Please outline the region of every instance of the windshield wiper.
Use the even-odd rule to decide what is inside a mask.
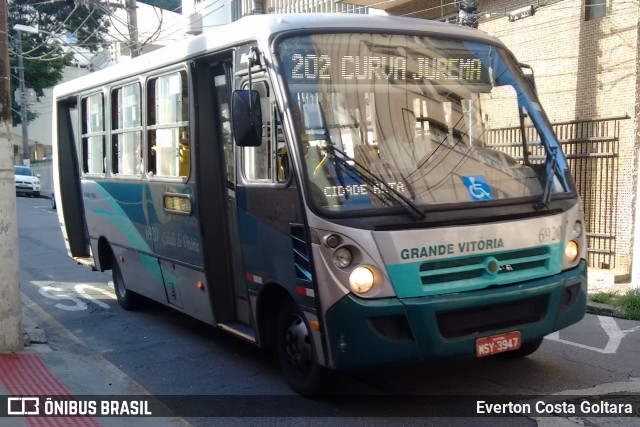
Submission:
[[[408,198],[371,172],[365,167],[336,147],[331,141],[327,141],[326,148],[328,154],[334,162],[338,161],[340,165],[345,167],[354,172],[367,184],[384,192],[387,197],[406,209],[414,219],[419,220],[424,218],[424,214],[417,205]],[[351,161],[357,168],[348,162]],[[337,172],[340,179],[341,173]]]
[[[543,193],[540,201],[534,205],[534,209],[539,210],[545,208],[549,205],[552,193],[551,188],[553,183],[553,179],[556,171],[557,157],[557,147],[549,147],[550,153],[550,158],[547,164],[546,174]]]

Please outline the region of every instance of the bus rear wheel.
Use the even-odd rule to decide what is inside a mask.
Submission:
[[[288,299],[282,305],[279,312],[277,324],[277,355],[282,370],[291,388],[299,394],[305,396],[315,396],[324,394],[329,392],[335,383],[337,373],[318,364],[316,356],[316,351],[310,331],[302,313],[292,300]]]
[[[128,290],[125,285],[124,279],[121,270],[115,256],[112,262],[112,270],[114,289],[118,303],[125,310],[134,310],[140,306],[140,296],[132,291]]]

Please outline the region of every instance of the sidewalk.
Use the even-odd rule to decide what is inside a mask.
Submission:
[[[50,316],[23,294],[23,327],[25,343],[25,350],[14,353],[0,353],[0,404],[6,407],[0,407],[0,414],[5,415],[10,411],[19,411],[23,402],[4,400],[2,396],[38,396],[38,410],[41,415],[45,413],[45,405],[47,397],[53,397],[53,401],[62,405],[80,401],[95,401],[96,416],[65,416],[65,412],[57,416],[0,416],[0,423],[5,427],[40,426],[78,426],[97,427],[136,426],[147,427],[164,426],[181,427],[190,425],[184,420],[170,415],[170,411],[153,398],[147,391],[112,364],[99,355],[90,353],[76,337],[67,332]],[[131,407],[134,401],[141,402],[145,400],[154,401],[152,407],[154,416],[100,416],[101,400],[128,402]],[[51,325],[71,343],[68,349],[53,349],[47,344],[44,331],[38,327],[38,323]]]
[[[612,292],[620,294],[624,294],[632,288],[631,282],[627,281],[617,283],[612,276],[603,271],[595,269],[589,269],[588,275],[588,290],[589,294],[601,292]],[[587,301],[587,312],[593,314],[620,318],[623,314],[621,310],[610,306],[606,304],[597,303],[591,301]]]

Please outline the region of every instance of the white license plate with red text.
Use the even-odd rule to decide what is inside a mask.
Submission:
[[[505,352],[519,349],[521,346],[521,335],[519,331],[513,331],[507,333],[486,337],[476,339],[476,353],[477,357],[482,357]]]

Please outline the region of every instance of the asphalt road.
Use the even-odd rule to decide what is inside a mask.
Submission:
[[[277,417],[278,423],[286,425],[329,425],[340,419],[340,424],[366,425],[395,423],[423,425],[433,424],[506,426],[515,424],[512,418],[477,418],[468,413],[469,401],[495,397],[553,395],[561,401],[563,396],[598,395],[613,399],[620,394],[632,394],[640,407],[640,323],[589,314],[579,323],[545,339],[540,349],[530,357],[516,360],[495,357],[478,359],[470,357],[431,361],[350,373],[341,380],[338,397],[327,400],[313,401],[293,396],[278,368],[276,359],[269,353],[154,302],[135,312],[126,312],[118,306],[112,289],[110,272],[93,272],[76,264],[67,256],[57,218],[47,199],[32,199],[18,197],[18,208],[21,290],[60,325],[40,325],[45,331],[51,349],[101,355],[153,395],[182,396],[201,396],[201,405],[191,398],[194,417],[187,420],[195,425],[209,425],[212,419],[201,416],[212,403],[228,406],[231,416],[224,419],[224,425],[269,424],[263,416]],[[518,418],[517,425],[640,425],[640,418],[613,418],[590,416],[563,418],[550,416]],[[179,410],[184,401],[168,399],[167,405]],[[427,414],[436,414],[437,418],[422,418]],[[439,418],[445,415],[461,418]]]

